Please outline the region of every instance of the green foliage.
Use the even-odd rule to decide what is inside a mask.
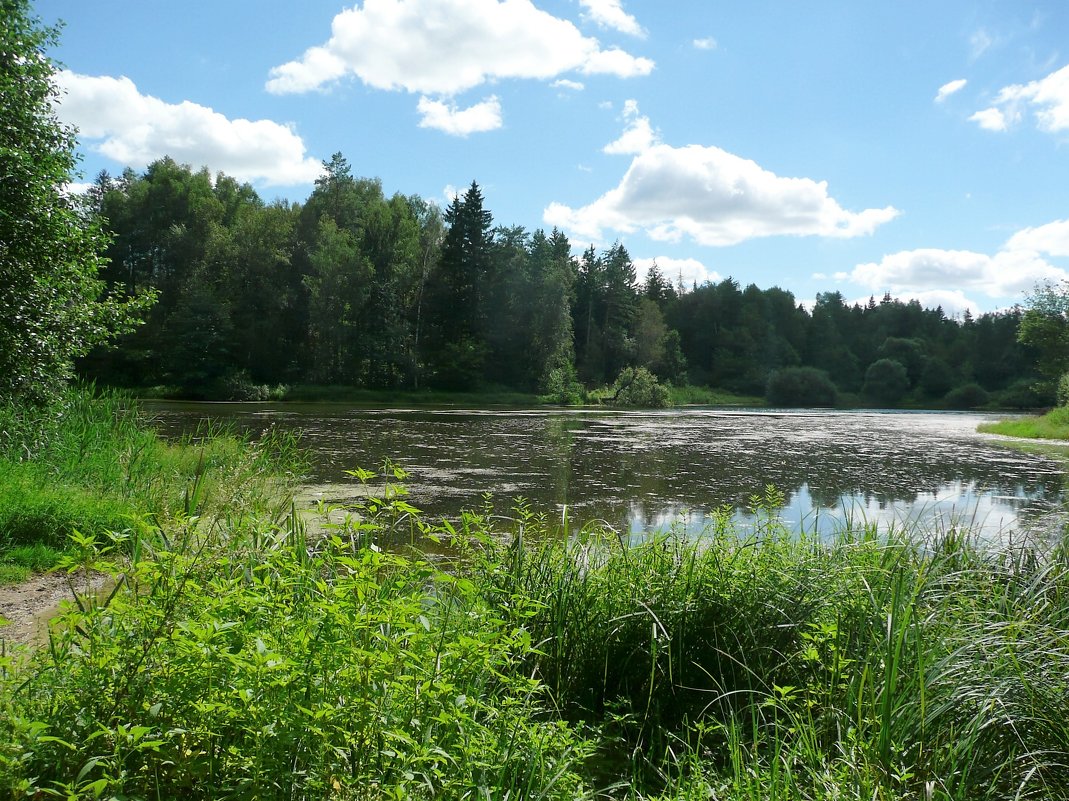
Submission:
[[[1045,391],[1045,385],[1025,379],[1016,381],[996,396],[996,405],[1003,408],[1027,410],[1053,406],[1055,399]]]
[[[892,359],[883,358],[875,362],[868,367],[865,374],[865,382],[862,389],[863,394],[882,404],[893,405],[899,401],[909,389],[909,379],[906,368],[900,363]]]
[[[569,363],[564,366],[552,369],[544,382],[544,394],[540,396],[540,400],[550,403],[562,405],[578,405],[584,401],[584,393],[576,375],[574,366]]]
[[[486,510],[432,525],[404,497],[404,471],[387,464],[381,472],[350,470],[367,488],[365,500],[330,516],[325,537],[310,543],[296,516],[256,516],[239,497],[223,516],[181,517],[130,536],[75,534],[64,568],[89,567],[114,576],[114,593],[80,596],[55,624],[49,647],[20,657],[0,655],[0,790],[26,796],[236,798],[732,798],[947,799],[1060,798],[1069,793],[1069,731],[1063,705],[1069,689],[1069,571],[1063,538],[998,549],[959,530],[908,532],[855,525],[830,538],[792,535],[776,515],[784,500],[773,488],[754,500],[750,523],[737,523],[726,511],[696,540],[677,533],[627,539],[594,525],[568,536],[520,502],[506,519]],[[382,549],[416,537],[449,556],[431,559]]]
[[[606,398],[611,405],[645,408],[662,408],[668,405],[670,397],[668,388],[658,382],[657,377],[644,367],[626,367],[619,373]]]
[[[766,399],[769,404],[779,406],[834,406],[837,399],[837,389],[825,371],[804,367],[792,367],[774,371],[769,378],[766,391]]]
[[[1058,381],[1056,398],[1057,398],[1057,406],[1069,406],[1069,372],[1062,374]]]
[[[1026,301],[1026,310],[1021,318],[1018,339],[1033,349],[1037,357],[1037,368],[1044,378],[1054,384],[1069,367],[1069,284],[1063,281],[1060,285],[1049,281],[1037,285]]]
[[[948,408],[955,409],[972,409],[987,405],[990,398],[989,394],[980,386],[974,383],[958,387],[950,391],[943,399],[943,405]]]
[[[3,0],[0,9],[4,22],[0,29],[0,101],[5,120],[0,129],[0,160],[4,164],[0,192],[0,282],[5,291],[0,310],[0,402],[18,400],[42,403],[54,396],[72,374],[75,359],[130,327],[150,298],[131,300],[101,299],[103,284],[97,277],[102,264],[100,252],[106,240],[86,209],[62,188],[73,178],[76,162],[74,132],[58,121],[53,103],[58,93],[53,80],[56,68],[45,52],[56,43],[56,30],[44,27],[31,13],[28,0]]]
[[[593,745],[552,715],[544,688],[520,671],[520,659],[533,645],[523,621],[534,613],[536,602],[517,597],[505,615],[470,581],[440,571],[431,564],[362,546],[415,512],[397,497],[354,508],[352,521],[309,550],[299,525],[255,529],[250,538],[194,536],[192,529],[143,539],[116,592],[108,599],[84,598],[60,619],[49,650],[36,654],[35,679],[14,695],[19,678],[4,673],[2,739],[0,781],[9,790],[101,794],[128,797],[237,798],[498,797],[574,799],[585,791],[578,771]],[[86,567],[118,573],[110,540],[85,540]]]
[[[925,363],[920,380],[920,387],[927,396],[933,398],[941,398],[954,387],[956,382],[954,371],[944,360],[937,358],[932,358]]]
[[[1036,381],[1032,340],[1017,341],[1021,309],[952,320],[939,310],[889,297],[851,306],[839,292],[821,293],[809,311],[781,287],[742,286],[735,278],[687,287],[652,269],[640,285],[628,250],[618,243],[599,253],[591,247],[577,261],[564,234],[494,224],[481,190],[475,182],[444,213],[416,196],[385,196],[379,179],[355,177],[341,153],[333,155],[305,204],[265,204],[249,186],[161,158],[142,173],[98,177],[93,197],[114,236],[103,274],[116,295],[158,290],[160,299],[146,326],[123,339],[118,354],[94,353],[80,363],[85,374],[113,384],[136,387],[168,385],[189,396],[263,397],[262,387],[316,383],[377,390],[483,391],[490,387],[573,400],[578,395],[568,377],[573,369],[583,389],[607,385],[627,366],[645,367],[662,381],[754,396],[765,394],[771,373],[800,366],[823,370],[835,385],[840,403],[854,402],[863,389],[866,367],[888,358],[905,367],[912,401],[941,399],[955,387],[975,382],[998,398],[1014,384]],[[892,406],[906,396],[893,391],[866,400]]]

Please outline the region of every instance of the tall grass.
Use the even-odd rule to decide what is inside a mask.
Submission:
[[[254,445],[224,432],[210,432],[172,444],[164,443],[145,425],[135,404],[120,394],[82,389],[72,390],[44,416],[10,408],[0,410],[0,561],[18,560],[21,546],[43,546],[62,550],[74,531],[97,536],[110,532],[148,529],[152,520],[164,521],[182,513],[192,513],[191,502],[216,508],[245,508],[266,503],[278,493],[260,481],[248,481],[247,477],[266,471],[276,474],[286,471],[282,465],[300,465],[292,440],[284,435],[270,435]],[[260,498],[236,499],[251,492],[260,493]]]
[[[75,797],[326,798],[1002,799],[1069,798],[1069,562],[1065,535],[993,548],[954,528],[930,534],[853,525],[831,540],[790,534],[775,516],[776,493],[755,500],[756,524],[739,530],[726,514],[697,539],[675,533],[630,546],[599,529],[570,533],[520,503],[507,519],[486,508],[451,521],[430,522],[403,499],[403,472],[387,465],[385,486],[354,507],[321,541],[309,543],[296,516],[175,517],[142,533],[79,537],[68,566],[84,564],[116,573],[112,597],[79,599],[28,665],[0,660],[0,787],[21,795],[58,793]],[[414,535],[436,541],[437,558],[382,548]],[[353,470],[353,477],[376,484],[383,476]]]

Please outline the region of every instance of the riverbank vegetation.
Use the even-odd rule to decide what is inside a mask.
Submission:
[[[1031,439],[1069,440],[1069,406],[1059,406],[1043,415],[1017,418],[982,424],[978,427],[981,432]]]
[[[25,579],[29,572],[52,567],[78,536],[99,537],[109,533],[143,534],[150,525],[162,526],[178,517],[223,510],[260,509],[272,499],[259,475],[278,475],[282,464],[301,469],[292,436],[272,433],[253,444],[222,431],[207,431],[166,444],[147,427],[132,401],[114,393],[74,388],[55,398],[43,416],[39,407],[0,407],[0,583]]]
[[[706,388],[764,398],[776,373],[801,368],[819,371],[841,405],[1034,408],[1053,402],[1052,392],[1036,385],[1034,346],[1017,341],[1021,309],[956,318],[887,296],[853,304],[837,292],[821,293],[807,309],[785,289],[751,286],[732,278],[696,283],[635,262],[623,244],[587,249],[577,258],[565,234],[494,222],[481,188],[474,182],[445,209],[415,195],[387,195],[378,179],[357,177],[347,159],[336,153],[304,203],[267,203],[248,185],[164,159],[116,178],[101,173],[87,197],[94,218],[110,235],[102,277],[116,298],[158,297],[144,325],[121,339],[117,350],[98,350],[79,363],[83,376],[125,387],[163,386],[174,397],[259,400],[280,395],[280,388],[311,384],[349,386],[364,390],[511,391],[565,403],[588,399],[588,392],[614,386],[624,370],[645,369],[663,384]],[[776,404],[805,405],[806,398],[784,398],[779,381]]]
[[[0,784],[19,796],[242,798],[884,798],[1063,798],[1069,791],[1067,715],[1069,586],[1063,541],[1024,540],[1001,548],[975,541],[965,532],[845,530],[829,541],[791,533],[775,518],[776,494],[754,499],[758,522],[740,530],[726,514],[697,539],[665,535],[630,543],[605,529],[565,533],[521,503],[505,518],[484,509],[451,523],[426,520],[407,503],[393,467],[381,474],[353,471],[376,489],[321,541],[309,542],[294,515],[183,517],[114,535],[83,536],[65,564],[113,573],[117,589],[107,597],[82,597],[55,622],[49,647],[0,664]],[[445,556],[430,558],[406,547],[428,540]]]

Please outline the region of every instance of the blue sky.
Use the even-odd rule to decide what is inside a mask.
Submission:
[[[1038,281],[1069,279],[1069,4],[1062,0],[821,1],[603,0],[320,0],[226,0],[222,2],[139,0],[37,0],[36,11],[46,23],[66,22],[54,57],[63,64],[60,116],[80,129],[85,176],[142,167],[162,156],[250,181],[265,198],[306,199],[323,160],[340,150],[358,175],[381,178],[385,192],[417,193],[444,206],[453,192],[477,180],[497,224],[563,228],[577,250],[622,241],[641,272],[655,259],[664,274],[687,283],[733,277],[743,285],[782,286],[803,302],[835,289],[852,301],[890,293],[954,312],[999,310],[1020,301]]]

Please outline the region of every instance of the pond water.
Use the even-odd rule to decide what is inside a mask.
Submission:
[[[329,500],[343,502],[360,494],[343,471],[358,467],[375,469],[388,458],[411,473],[409,501],[432,515],[456,516],[462,509],[482,507],[484,493],[492,494],[496,510],[506,512],[516,497],[527,498],[533,510],[559,516],[565,511],[573,527],[600,519],[633,537],[676,524],[698,532],[719,509],[748,525],[751,498],[773,485],[785,498],[780,514],[791,526],[828,533],[852,516],[885,525],[925,524],[944,527],[965,523],[993,538],[1042,525],[1046,516],[1061,508],[1065,487],[1065,463],[1050,456],[1019,452],[975,431],[978,424],[992,416],[964,413],[686,408],[660,411],[618,411],[555,409],[369,409],[333,404],[145,403],[164,435],[192,432],[208,418],[256,435],[272,426],[299,432],[312,460],[310,483]]]

